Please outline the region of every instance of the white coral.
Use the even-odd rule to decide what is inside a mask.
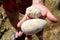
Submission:
[[[26,10],[26,15],[27,13],[29,17],[34,18],[39,18],[41,15],[41,13],[39,9],[32,6],[30,8],[29,6]]]

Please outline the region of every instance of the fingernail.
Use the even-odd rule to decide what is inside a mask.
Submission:
[[[20,38],[23,34],[24,33],[20,31],[18,34],[18,35]]]
[[[28,40],[27,36],[25,39],[26,40]]]
[[[20,27],[18,22],[17,27]]]

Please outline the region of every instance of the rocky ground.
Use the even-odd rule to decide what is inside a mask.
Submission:
[[[57,23],[53,23],[46,18],[46,19],[48,22],[48,26],[44,28],[44,32],[43,35],[45,39],[46,40],[60,40],[60,10],[58,4],[59,0],[45,0],[45,5],[52,13],[58,20],[58,22]],[[10,40],[10,38],[16,31],[10,23],[9,20],[2,7],[0,7],[0,40]],[[35,35],[33,35],[32,38],[32,40],[38,40],[37,36]],[[24,16],[22,14],[18,14],[20,15],[19,19],[20,19]]]

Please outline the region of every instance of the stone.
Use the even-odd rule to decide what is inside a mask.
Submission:
[[[47,21],[42,19],[29,19],[31,20],[26,20],[23,24],[22,22],[21,29],[24,33],[24,34],[28,35],[32,35],[37,33],[41,31],[46,25],[47,27]]]
[[[39,9],[32,6],[31,6],[27,8],[26,9],[26,13],[29,17],[34,18],[39,18],[41,15],[41,11]]]

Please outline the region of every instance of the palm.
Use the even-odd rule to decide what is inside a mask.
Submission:
[[[45,17],[46,16],[50,21],[57,22],[57,20],[52,14],[45,6],[39,4],[37,5],[31,5],[39,9],[40,10],[41,10],[42,17]],[[26,15],[25,15],[23,19],[16,25],[19,27],[20,27],[23,22],[29,19],[32,19],[30,18]],[[41,35],[42,31],[41,33],[40,31],[38,35]]]

